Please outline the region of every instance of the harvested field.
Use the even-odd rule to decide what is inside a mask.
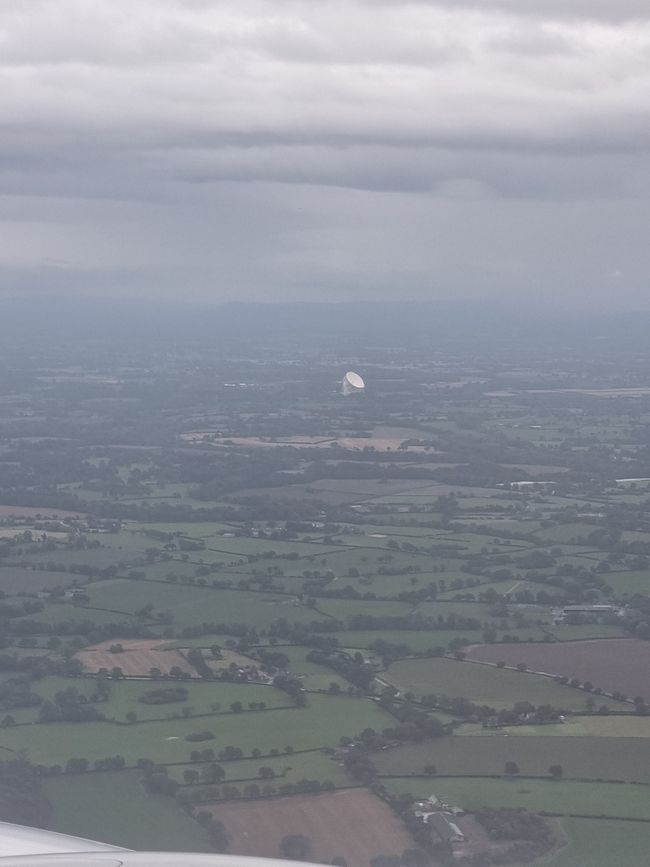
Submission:
[[[223,821],[232,839],[229,851],[233,854],[251,856],[279,857],[279,843],[285,835],[302,834],[311,839],[311,851],[308,856],[310,861],[330,863],[334,857],[341,856],[356,867],[368,867],[371,858],[381,854],[400,855],[406,849],[414,846],[413,840],[403,824],[386,804],[365,790],[359,789],[314,796],[293,796],[236,803],[221,803],[217,805],[201,805],[201,809],[209,809],[216,819]]]
[[[116,639],[104,642],[80,651],[76,656],[82,663],[87,672],[96,673],[102,668],[110,669],[116,666],[120,667],[126,676],[141,677],[148,677],[152,668],[158,668],[163,673],[168,673],[172,667],[177,666],[182,670],[196,676],[196,672],[178,650],[159,650],[160,646],[164,643],[160,639],[150,640],[141,639],[120,641]],[[111,646],[118,643],[122,644],[124,652],[114,653],[109,650]]]
[[[537,643],[513,645],[479,645],[468,649],[468,659],[494,663],[502,660],[513,666],[523,663],[532,671],[578,679],[582,682],[588,681],[609,693],[618,691],[629,697],[640,695],[650,699],[650,643],[633,639],[604,639],[557,643],[558,644]]]

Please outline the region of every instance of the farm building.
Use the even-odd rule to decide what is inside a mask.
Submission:
[[[593,622],[613,616],[621,617],[625,611],[618,606],[609,604],[584,604],[582,605],[567,605],[560,609],[557,609],[553,612],[555,624],[565,623],[572,624],[588,621]]]
[[[444,842],[452,844],[465,842],[465,836],[461,830],[452,818],[441,812],[434,812],[428,818],[427,822],[433,833]]]

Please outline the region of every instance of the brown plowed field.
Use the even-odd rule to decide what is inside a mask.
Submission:
[[[279,857],[279,843],[285,835],[301,834],[311,839],[311,851],[307,859],[316,862],[331,863],[332,857],[341,856],[353,867],[368,867],[370,859],[380,854],[401,855],[404,849],[415,846],[412,838],[402,823],[386,804],[363,788],[319,795],[299,795],[242,802],[228,802],[200,807],[209,810],[215,818],[223,822],[231,838],[229,853],[248,856]]]
[[[556,643],[552,644],[542,643],[480,645],[468,648],[467,659],[495,663],[502,660],[513,667],[522,662],[532,671],[575,678],[583,682],[587,681],[609,693],[618,691],[630,698],[640,695],[650,701],[650,642],[631,639],[603,639]]]
[[[83,663],[85,671],[95,673],[101,668],[111,669],[116,666],[120,667],[126,676],[149,676],[151,668],[158,668],[163,673],[168,673],[172,667],[177,666],[182,670],[196,676],[196,672],[179,652],[175,650],[159,650],[160,645],[165,643],[160,639],[152,640],[142,639],[120,641],[116,639],[101,643],[78,652],[75,656]],[[113,653],[109,651],[110,645],[121,643],[124,649],[122,653]]]

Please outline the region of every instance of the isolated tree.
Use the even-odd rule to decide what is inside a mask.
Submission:
[[[517,763],[513,761],[506,761],[504,768],[504,772],[506,776],[513,776],[519,774],[519,767]]]
[[[562,766],[558,764],[555,764],[550,766],[548,770],[549,774],[553,779],[558,780],[562,778],[563,774],[563,770]]]

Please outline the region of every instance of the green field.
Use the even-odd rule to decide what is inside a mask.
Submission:
[[[210,852],[211,848],[205,831],[179,807],[172,798],[147,793],[141,786],[139,773],[134,770],[112,773],[91,773],[51,778],[44,781],[42,790],[54,808],[48,825],[50,830],[83,837],[139,850]]]
[[[646,864],[650,843],[650,824],[610,820],[564,819],[559,823],[566,839],[565,844],[544,858],[533,862],[534,867],[619,867],[635,867]]]
[[[597,715],[569,716],[563,724],[507,726],[497,729],[484,729],[478,724],[464,724],[456,733],[465,736],[500,737],[529,737],[533,736],[550,737],[558,736],[562,737],[579,736],[630,738],[650,738],[650,717],[628,714],[603,716]]]
[[[627,737],[602,738],[591,736],[545,736],[511,737],[506,735],[498,737],[451,736],[418,745],[401,747],[381,753],[374,760],[381,774],[421,774],[426,764],[434,764],[441,775],[470,775],[503,774],[505,762],[516,761],[522,775],[545,776],[552,764],[561,764],[566,778],[615,780],[650,782],[650,739]]]
[[[381,676],[404,692],[412,692],[419,696],[431,693],[451,697],[464,697],[480,705],[486,705],[498,708],[511,707],[516,701],[528,701],[537,706],[549,704],[558,709],[569,710],[585,710],[586,695],[582,692],[556,683],[550,678],[532,674],[443,658],[401,660],[395,663]],[[618,707],[625,709],[625,705],[618,703]],[[616,703],[609,701],[610,707]]]
[[[293,597],[270,593],[243,592],[232,590],[216,590],[211,587],[204,587],[113,579],[91,585],[86,589],[91,599],[91,605],[101,609],[112,609],[132,615],[149,603],[154,604],[156,611],[172,611],[174,625],[180,628],[208,623],[247,623],[261,629],[266,628],[273,622],[281,618],[294,622],[310,622],[321,617],[311,609],[293,604]],[[119,619],[115,614],[112,619]]]
[[[344,769],[340,761],[335,760],[318,750],[304,753],[295,753],[289,756],[283,755],[276,757],[253,758],[224,762],[222,766],[226,773],[224,781],[229,782],[240,780],[258,780],[260,767],[271,767],[276,775],[273,784],[296,783],[304,779],[324,781],[329,780],[339,787],[348,787],[354,782]],[[201,769],[201,764],[189,764],[169,766],[169,776],[183,783],[183,771],[188,768]]]

